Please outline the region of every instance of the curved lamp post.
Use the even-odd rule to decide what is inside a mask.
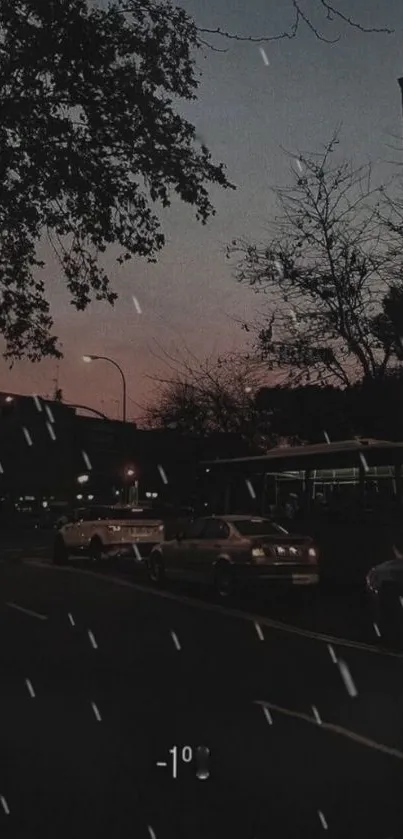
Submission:
[[[98,360],[102,360],[106,361],[110,363],[117,368],[120,373],[122,380],[123,392],[122,390],[123,401],[122,399],[123,415],[123,422],[126,422],[127,407],[126,390],[126,380],[123,371],[117,362],[112,359],[108,357],[96,355],[84,355],[83,360],[88,363],[92,361]]]

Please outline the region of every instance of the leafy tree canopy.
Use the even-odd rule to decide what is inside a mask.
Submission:
[[[194,65],[194,49],[199,46],[196,25],[183,10],[161,0],[114,0],[106,9],[88,5],[86,0],[0,0],[0,330],[6,342],[5,358],[38,360],[44,356],[61,356],[40,269],[45,265],[37,256],[38,241],[46,233],[60,263],[75,309],[84,310],[93,297],[113,304],[117,296],[98,260],[109,244],[120,245],[119,263],[138,255],[153,261],[165,242],[157,214],[151,208],[150,201],[169,208],[173,194],[195,208],[197,218],[204,224],[214,212],[207,190],[208,183],[231,188],[222,164],[213,163],[207,147],[195,145],[195,128],[175,110],[175,99],[195,100],[198,83]]]

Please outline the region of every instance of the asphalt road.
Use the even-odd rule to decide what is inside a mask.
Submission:
[[[15,839],[89,839],[219,839],[292,839],[331,837],[378,839],[397,839],[403,835],[403,658],[381,649],[368,616],[342,598],[310,606],[302,601],[246,601],[229,609],[209,603],[182,586],[158,593],[139,582],[128,567],[106,572],[92,571],[82,562],[60,570],[37,558],[20,560],[18,554],[0,551],[0,836]],[[196,746],[210,748],[209,778],[197,779]],[[177,778],[172,778],[172,748],[177,746]],[[326,635],[344,635],[344,642]]]

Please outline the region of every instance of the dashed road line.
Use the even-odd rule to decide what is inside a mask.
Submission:
[[[5,605],[15,609],[35,618],[42,620],[48,620],[48,616],[42,614],[26,608],[20,606],[12,602],[6,602]]]
[[[403,752],[399,750],[377,742],[371,739],[332,723],[326,723],[322,721],[320,729],[326,731],[341,735],[362,745],[390,756],[403,760]],[[261,706],[261,707],[276,711],[281,714],[297,719],[301,720],[317,727],[317,723],[315,719],[309,715],[262,700],[255,700],[254,704]]]
[[[30,566],[50,570],[57,573],[69,573],[85,575],[97,580],[124,587],[152,596],[174,601],[200,610],[213,612],[249,622],[253,622],[285,633],[340,646],[378,655],[401,659],[403,658],[403,653],[340,637],[325,634],[303,629],[299,627],[281,622],[267,617],[196,600],[192,598],[167,591],[163,591],[137,583],[85,569],[62,566],[55,566],[49,563],[34,559],[24,558]]]

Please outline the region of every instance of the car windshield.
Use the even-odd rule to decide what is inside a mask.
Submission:
[[[267,519],[252,518],[250,519],[241,519],[232,522],[234,526],[242,536],[263,536],[288,535],[288,531],[275,523]]]

